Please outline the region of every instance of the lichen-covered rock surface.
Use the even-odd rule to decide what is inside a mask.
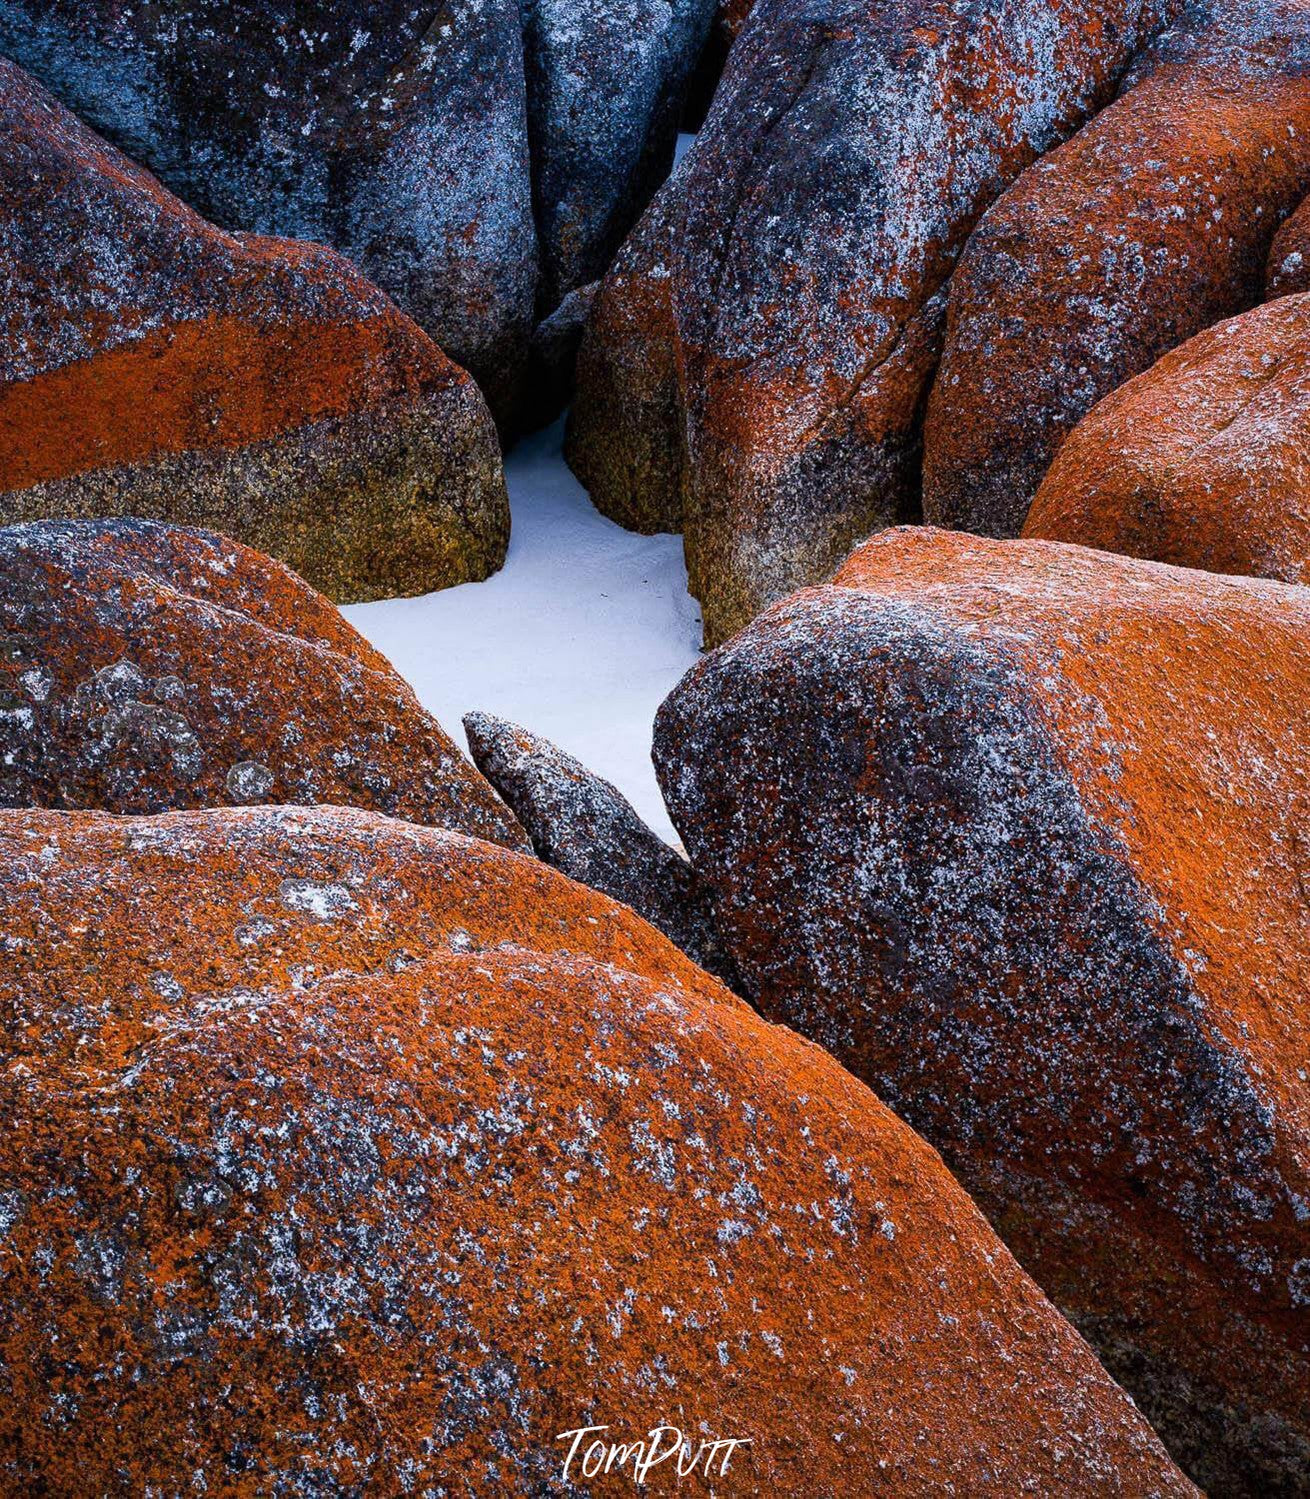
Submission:
[[[916,513],[919,487],[919,421],[939,349],[947,278],[972,225],[1002,188],[1108,99],[1132,58],[1174,8],[1174,0],[1019,0],[918,0],[893,7],[873,0],[760,0],[733,48],[708,121],[679,171],[656,198],[603,283],[583,346],[568,457],[604,513],[638,529],[684,528],[692,592],[703,602],[707,641],[719,641],[793,586],[823,577],[869,531]]]
[[[1310,198],[1306,198],[1295,212],[1290,215],[1274,238],[1266,270],[1266,294],[1270,299],[1310,290]]]
[[[526,829],[538,857],[573,878],[626,904],[659,929],[698,964],[731,984],[737,976],[718,936],[710,890],[685,859],[642,822],[635,810],[616,788],[549,741],[495,715],[479,712],[464,716],[464,725],[473,761]]]
[[[524,833],[399,676],[324,600],[282,565],[223,537],[141,521],[39,523],[0,529],[0,804],[136,813],[248,803],[345,803],[525,848]]]
[[[0,50],[38,77],[76,113],[160,178],[177,196],[224,227],[322,241],[343,250],[478,381],[500,419],[510,415],[532,323],[537,276],[518,0],[347,0],[308,6],[293,0],[188,0],[163,6],[100,0],[0,0]]]
[[[424,591],[489,575],[503,561],[510,520],[495,432],[477,387],[393,304],[339,255],[320,246],[218,231],[89,130],[17,68],[0,58],[0,276],[6,290],[0,336],[0,523],[59,516],[140,515],[213,527],[283,559],[334,599],[355,599]]]
[[[1042,479],[1065,436],[1098,401],[1188,337],[1261,300],[1269,245],[1279,224],[1310,188],[1310,6],[1303,0],[1215,0],[1213,16],[1200,15],[1166,39],[1143,69],[1144,76],[1076,136],[1028,170],[979,222],[951,283],[945,350],[929,406],[924,451],[924,516],[931,523],[998,536],[1018,536]]]
[[[761,1009],[828,1047],[941,1151],[1025,1266],[1084,1332],[1196,1480],[1218,1494],[1301,1494],[1310,1486],[1310,725],[1310,589],[1214,575],[1050,543],[993,541],[918,527],[884,533],[857,551],[829,586],[796,593],[691,672],[661,709],[655,745],[662,788],[694,864],[715,888],[720,929]]]
[[[716,0],[522,0],[529,132],[542,273],[539,307],[549,314],[568,293],[602,276],[614,253],[669,170],[688,84],[709,33]]]
[[[1310,295],[1300,294],[1270,302],[1199,334],[1099,403],[1066,440],[1034,501],[1023,535],[1065,541],[1218,573],[1251,574],[1310,584]]]
[[[57,1493],[224,1491],[294,1495],[407,1491],[523,1495],[582,1491],[577,1470],[564,1482],[561,1432],[596,1423],[633,1438],[668,1420],[693,1438],[743,1438],[730,1474],[731,1492],[1193,1494],[1138,1413],[1017,1265],[932,1151],[821,1050],[763,1022],[630,912],[522,855],[356,811],[259,808],[121,820],[93,814],[7,813],[0,817],[0,1084],[6,1127],[0,1142],[0,1472],[9,1491]]]

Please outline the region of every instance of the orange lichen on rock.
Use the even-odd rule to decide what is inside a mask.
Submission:
[[[422,397],[424,389],[458,384],[459,374],[431,345],[416,347],[394,324],[270,323],[263,327],[237,316],[221,315],[157,330],[31,380],[0,385],[0,487],[10,491],[94,468],[203,447],[235,447],[274,437],[372,404],[382,390],[399,406]]]
[[[708,120],[684,162],[637,226],[599,291],[583,341],[568,458],[602,512],[645,528],[676,522],[684,529],[691,589],[703,604],[707,642],[716,643],[794,586],[824,577],[870,531],[918,513],[921,416],[942,341],[946,281],[977,217],[1022,170],[1106,103],[1139,50],[1178,8],[1177,0],[1030,0],[966,5],[934,0],[887,6],[882,0],[774,0],[755,7],[732,50]]]
[[[340,598],[430,588],[488,573],[503,557],[509,520],[494,430],[471,380],[341,256],[321,246],[224,232],[212,226],[77,121],[13,65],[0,59],[0,260],[7,295],[0,319],[0,520],[24,520],[48,515],[137,513],[205,522],[282,556]]]
[[[889,532],[860,548],[828,587],[795,594],[690,673],[659,714],[656,753],[666,798],[694,863],[715,889],[719,927],[761,1009],[826,1045],[942,1151],[1028,1270],[1087,1335],[1190,1472],[1207,1488],[1230,1494],[1296,1493],[1310,1481],[1310,841],[1310,591],[1276,582],[1215,576],[1048,542],[996,542],[923,528]]]
[[[169,191],[220,226],[333,245],[395,299],[429,336],[476,377],[500,419],[512,413],[532,320],[537,271],[524,78],[523,16],[518,0],[484,0],[453,6],[438,0],[340,0],[306,9],[301,0],[172,0],[164,6],[109,0],[6,0],[0,11],[0,53],[28,70],[70,110],[156,175]]]
[[[345,803],[526,848],[526,838],[513,818],[392,668],[327,602],[284,566],[227,538],[146,521],[52,521],[0,529],[0,806],[38,806],[134,813],[237,803]]]
[[[997,536],[1018,536],[1043,477],[1067,435],[1097,402],[1193,334],[1260,301],[1270,243],[1281,220],[1310,189],[1310,5],[1304,0],[1221,0],[1166,39],[1142,67],[1140,80],[1068,142],[1033,165],[982,217],[951,281],[945,348],[930,400],[924,434],[923,514],[930,523]]]
[[[1266,272],[1266,294],[1270,299],[1310,290],[1310,199],[1305,199],[1297,210],[1288,217],[1275,237],[1271,247]]]
[[[1194,1495],[1139,1414],[1014,1261],[932,1151],[822,1050],[764,1022],[631,913],[531,860],[485,844],[352,811],[279,809],[179,813],[152,820],[51,813],[0,814],[0,1095],[0,1473],[11,1492],[180,1491],[202,1472],[209,1492],[308,1494],[394,1488],[512,1495],[578,1491],[559,1433],[594,1424],[625,1444],[666,1422],[701,1440],[741,1439],[724,1492]],[[596,1490],[632,1492],[631,1456]],[[668,1467],[651,1474],[662,1493],[678,1486]]]
[[[1252,574],[1305,584],[1310,578],[1310,294],[1286,296],[1201,333],[1103,400],[1071,433],[1038,492],[1024,529],[1024,536],[1069,542],[1219,573]]]

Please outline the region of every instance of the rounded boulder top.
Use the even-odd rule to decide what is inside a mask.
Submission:
[[[826,1046],[938,1148],[1035,1278],[1092,1341],[1198,1483],[1222,1493],[1297,1493],[1310,1481],[1310,1151],[1310,924],[1310,589],[1259,579],[1221,576],[1050,542],[993,540],[917,527],[885,532],[856,551],[828,586],[804,590],[776,606],[683,678],[657,719],[656,763],[672,815],[697,870],[715,892],[718,928],[760,1010]]]
[[[821,1050],[764,1022],[627,910],[506,849],[353,811],[254,808],[131,819],[38,811],[0,814],[0,1036],[6,1129],[1,1140],[0,1469],[8,1486],[87,1496],[123,1485],[174,1492],[202,1471],[211,1486],[307,1495],[405,1483],[509,1495],[570,1492],[570,1434],[592,1426],[624,1446],[661,1424],[736,1443],[732,1492],[993,1493],[1193,1495],[1137,1411],[1022,1272],[932,1151]]]
[[[249,803],[343,802],[525,848],[527,840],[515,820],[389,664],[319,595],[284,565],[214,533],[139,521],[47,521],[0,529],[0,806],[39,806],[132,813]]]

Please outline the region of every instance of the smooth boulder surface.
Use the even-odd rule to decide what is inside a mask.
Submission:
[[[82,118],[194,208],[224,227],[329,243],[347,254],[479,382],[499,420],[511,419],[532,323],[537,272],[518,0],[339,0],[331,6],[276,0],[196,0],[162,6],[103,0],[0,0],[0,52],[21,63]]]
[[[684,529],[692,591],[703,603],[707,642],[717,643],[790,588],[827,576],[857,539],[918,511],[921,413],[941,343],[945,284],[974,221],[1019,173],[1107,101],[1136,53],[1176,7],[1173,0],[1128,5],[1117,0],[984,0],[970,5],[924,0],[890,7],[877,0],[760,0],[732,50],[709,117],[678,172],[655,199],[603,282],[583,343],[568,457],[602,512],[638,530]]]
[[[826,1046],[939,1149],[1034,1278],[1087,1336],[1186,1469],[1213,1495],[1300,1494],[1310,1481],[1310,842],[1310,591],[1276,582],[1215,576],[1053,543],[997,541],[915,527],[886,533],[857,550],[830,586],[803,591],[782,603],[687,675],[659,713],[655,753],[665,797],[695,866],[714,888],[720,929],[760,1010]]]
[[[1018,536],[1039,485],[1065,437],[1097,402],[1193,334],[1262,300],[1267,253],[1278,225],[1310,189],[1310,6],[1302,0],[1215,0],[1214,11],[1171,37],[1138,82],[1066,144],[1034,165],[982,218],[951,282],[945,349],[924,428],[924,518],[934,524],[997,536]]]
[[[343,803],[460,831],[515,847],[527,847],[523,831],[389,664],[322,598],[285,567],[224,537],[142,521],[67,522],[0,528],[0,805],[150,813],[176,808],[255,803]]]
[[[486,576],[504,560],[510,518],[495,431],[477,387],[412,322],[338,254],[320,246],[220,231],[87,129],[19,69],[0,58],[0,266],[5,314],[0,330],[0,524],[59,516],[143,515],[220,530],[280,558],[338,601],[420,592]]]
[[[737,978],[718,936],[711,893],[686,859],[653,833],[618,789],[546,739],[494,715],[476,711],[463,720],[473,762],[508,805],[527,832],[538,857],[567,875],[624,903],[664,933],[696,963],[731,985]]]
[[[598,279],[670,168],[688,84],[706,41],[716,6],[711,0],[522,0],[528,117],[541,265],[540,309],[549,315],[570,292]]]
[[[631,913],[522,855],[355,811],[276,808],[117,819],[89,814],[11,813],[0,815],[0,1026],[5,1133],[0,1141],[0,1473],[14,1492],[177,1492],[192,1488],[300,1495],[406,1489],[523,1495],[582,1490],[559,1434],[595,1423],[626,1444],[679,1421],[691,1440],[742,1439],[726,1481],[734,1492],[1193,1494],[1133,1406],[1016,1264],[929,1148],[819,1049],[765,1023]]]
[[[1024,536],[1070,542],[1218,573],[1257,575],[1310,584],[1310,296],[1303,293],[1267,303],[1196,336],[1098,404],[1068,437],[1038,492],[1024,529]]]

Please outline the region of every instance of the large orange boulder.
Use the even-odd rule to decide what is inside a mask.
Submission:
[[[0,52],[26,68],[81,118],[161,179],[169,190],[225,229],[291,236],[332,245],[346,254],[480,383],[499,418],[512,415],[532,323],[537,273],[519,0],[342,0],[307,5],[301,0],[173,0],[167,4],[125,4],[120,0],[5,0],[0,7]]]
[[[823,1051],[763,1021],[628,911],[528,859],[482,843],[353,811],[241,809],[123,820],[88,814],[9,813],[0,818],[0,1097],[0,1480],[10,1492],[182,1492],[203,1479],[206,1492],[580,1492],[600,1468],[604,1493],[628,1490],[658,1425],[685,1433],[684,1471],[724,1493],[1194,1494],[1128,1400],[1013,1260],[932,1151]],[[651,1486],[675,1489],[674,1434],[663,1432]]]
[[[1310,460],[1305,439],[1310,428],[1310,295],[1299,294],[1269,303],[1199,334],[1098,404],[1066,440],[1036,496],[1023,535],[1065,541],[1220,573],[1251,574],[1310,584]]]
[[[975,229],[951,284],[945,350],[927,411],[924,458],[923,517],[936,524],[998,536],[1018,536],[1041,481],[1065,437],[1097,402],[1198,331],[1261,300],[1269,245],[1279,224],[1310,188],[1310,6],[1303,0],[1220,0],[1211,19],[1171,36],[1134,86],[1067,143],[1034,165],[994,204]]]
[[[525,848],[524,832],[388,663],[332,607],[284,566],[223,537],[141,521],[62,522],[0,528],[0,806],[37,806],[142,813],[176,808],[255,803],[343,802]]]
[[[495,431],[477,387],[417,327],[340,256],[320,246],[223,232],[199,216],[85,127],[17,68],[0,57],[0,276],[6,291],[0,334],[0,523],[59,516],[141,515],[211,526],[285,560],[338,600],[421,592],[488,575],[504,560],[509,517]]]
[[[665,796],[696,867],[714,885],[720,929],[762,1010],[827,1046],[938,1148],[1032,1275],[1089,1338],[1192,1475],[1215,1494],[1298,1494],[1310,1487],[1310,628],[1310,589],[1224,577],[1049,543],[995,541],[919,528],[885,533],[857,551],[829,586],[795,594],[691,672],[660,711],[656,751]]]
[[[963,5],[927,0],[892,6],[873,0],[766,0],[755,7],[729,57],[708,121],[678,172],[655,200],[602,285],[584,340],[568,456],[603,512],[636,529],[683,528],[692,590],[703,604],[707,641],[721,640],[795,585],[826,576],[856,540],[917,510],[919,489],[919,422],[940,345],[946,282],[974,221],[1017,174],[1104,104],[1136,52],[1175,7],[1175,0],[1024,0]]]

